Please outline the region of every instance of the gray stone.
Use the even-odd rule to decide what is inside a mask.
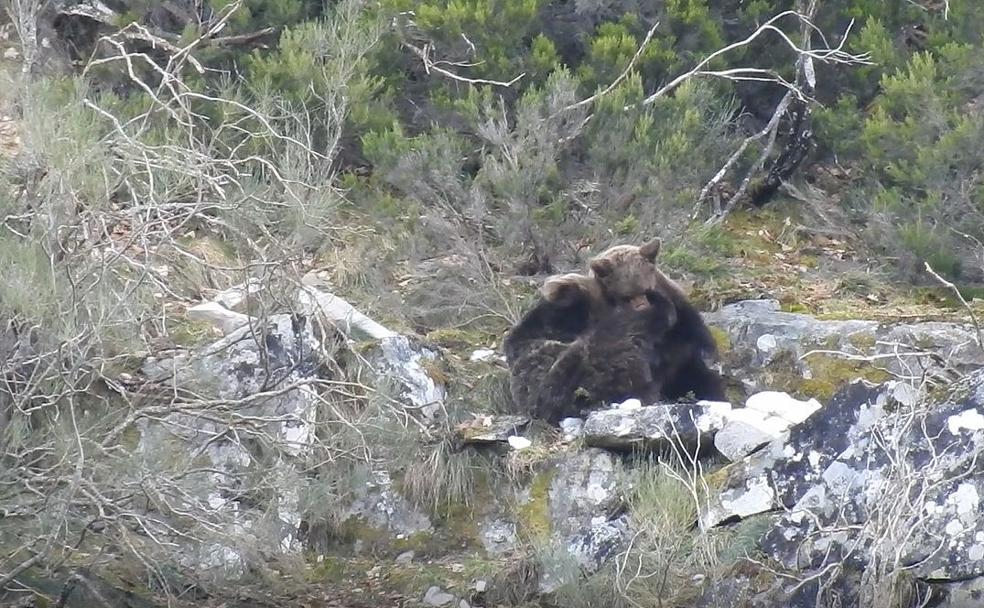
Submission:
[[[426,590],[423,600],[426,605],[438,607],[451,604],[455,600],[455,596],[445,592],[440,587],[432,586]]]
[[[744,517],[795,504],[820,477],[830,463],[845,450],[860,433],[882,415],[887,389],[860,381],[847,386],[833,398],[829,404],[790,430],[788,434],[774,440],[763,449],[727,467],[717,474],[721,477],[720,483],[711,483],[718,490],[709,498],[701,513],[701,520],[704,526],[713,526],[735,517]]]
[[[984,468],[981,464],[981,453],[984,448],[984,371],[980,371],[950,390],[950,395],[932,404],[902,409],[880,419],[853,440],[819,477],[811,480],[807,490],[763,540],[763,548],[775,559],[792,568],[817,569],[838,558],[854,559],[862,567],[873,555],[892,560],[918,578],[933,581],[970,579],[984,575],[984,512],[981,507],[984,494]]]
[[[563,435],[563,441],[568,442],[574,441],[583,435],[584,423],[583,419],[570,417],[572,418],[565,418],[560,421],[559,426]]]
[[[972,579],[942,583],[933,583],[929,586],[932,592],[934,603],[931,605],[935,608],[979,608],[984,605],[984,577],[976,577]]]
[[[706,323],[727,333],[729,344],[728,352],[722,353],[722,370],[726,375],[739,379],[748,392],[771,390],[769,365],[784,356],[783,365],[790,364],[804,380],[823,372],[822,366],[816,373],[814,367],[818,357],[845,358],[837,352],[854,357],[856,362],[874,356],[878,367],[902,378],[920,377],[925,372],[931,375],[944,372],[947,366],[960,373],[967,373],[984,365],[984,353],[976,346],[976,332],[971,325],[956,323],[930,322],[883,324],[876,321],[856,320],[820,320],[808,315],[782,312],[778,300],[755,300],[733,303],[704,316]],[[823,378],[827,381],[841,379]],[[854,380],[846,377],[843,382]]]
[[[301,457],[307,454],[314,437],[317,397],[304,382],[313,378],[321,363],[318,343],[304,319],[286,315],[273,315],[263,324],[236,330],[214,343],[194,351],[178,351],[167,357],[148,357],[141,368],[145,380],[207,399],[242,401],[236,407],[236,415],[255,417],[257,430],[278,441],[288,457],[277,464],[277,471],[268,477],[279,483],[277,512],[271,517],[243,510],[233,496],[238,495],[244,474],[254,465],[254,457],[241,442],[226,434],[229,425],[218,415],[204,416],[182,411],[168,413],[159,420],[149,418],[137,421],[140,437],[137,452],[144,467],[151,472],[167,459],[177,440],[181,452],[200,454],[209,461],[208,480],[189,476],[185,490],[191,496],[197,495],[217,514],[224,514],[231,522],[229,532],[237,535],[248,528],[251,535],[275,539],[280,551],[291,551],[298,548],[296,533],[301,519],[298,490],[300,485],[299,475],[289,457]],[[222,544],[204,545],[195,567],[236,569],[240,566],[238,551]],[[255,396],[265,392],[271,396],[262,398]]]
[[[584,425],[583,434],[585,444],[591,446],[627,450],[637,448],[660,450],[681,448],[691,452],[705,452],[713,446],[713,435],[724,425],[725,415],[731,408],[730,404],[722,403],[700,402],[695,404],[684,403],[676,404],[657,404],[629,410],[621,409],[596,410],[590,413]]]
[[[620,547],[626,536],[628,528],[624,518],[614,518],[623,506],[623,494],[616,462],[608,452],[598,449],[587,449],[569,455],[558,462],[554,470],[548,493],[550,518],[553,537],[561,552],[576,563],[581,572],[591,573],[597,570]]]
[[[491,554],[501,554],[509,552],[516,548],[517,544],[516,523],[512,521],[502,518],[498,518],[487,521],[480,522],[480,539],[485,550]]]
[[[367,482],[357,489],[357,496],[348,511],[348,518],[359,518],[365,525],[374,530],[388,532],[394,536],[407,536],[432,530],[432,525],[427,515],[415,507],[394,489],[392,480],[386,471],[378,470],[370,472]]]

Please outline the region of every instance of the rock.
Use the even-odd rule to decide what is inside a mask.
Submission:
[[[532,442],[524,437],[514,435],[507,438],[507,443],[515,450],[522,450],[527,449],[532,446]]]
[[[973,327],[965,324],[933,322],[882,324],[876,321],[848,320],[821,320],[808,315],[782,312],[776,300],[754,300],[730,304],[715,312],[704,314],[705,322],[720,334],[722,371],[727,376],[739,379],[749,393],[765,390],[782,390],[826,401],[843,385],[860,377],[879,384],[895,376],[908,377],[917,369],[931,375],[945,372],[947,366],[961,373],[968,373],[984,365],[984,353],[976,345],[976,333]]]
[[[621,493],[618,487],[616,463],[611,454],[601,449],[587,449],[566,455],[555,468],[549,490],[550,514],[555,530],[573,532],[583,529],[598,517],[604,518],[613,514],[621,505]]]
[[[321,364],[319,345],[304,320],[290,315],[272,315],[265,324],[237,329],[221,340],[193,352],[179,351],[166,358],[148,358],[140,369],[145,380],[201,398],[237,402],[236,415],[256,418],[254,430],[276,441],[283,454],[267,473],[279,487],[270,489],[278,499],[272,516],[243,510],[235,497],[241,495],[241,483],[255,464],[255,455],[233,436],[226,435],[229,425],[218,415],[198,415],[192,405],[185,411],[171,412],[158,420],[144,419],[137,422],[140,436],[136,454],[146,471],[156,471],[175,454],[198,454],[208,463],[206,476],[187,476],[183,490],[207,504],[233,538],[248,529],[250,534],[276,539],[276,549],[286,552],[298,549],[297,531],[301,521],[298,488],[302,486],[299,472],[290,458],[305,456],[313,442],[318,398],[304,382],[314,377]],[[189,550],[189,565],[204,570],[215,568],[237,570],[242,567],[239,550],[219,542],[202,546],[197,556]],[[270,395],[260,400],[252,397],[266,391]]]
[[[423,600],[424,603],[430,606],[440,607],[451,604],[455,599],[454,595],[444,592],[440,587],[434,586],[430,586],[425,593]]]
[[[701,519],[703,526],[714,526],[735,517],[743,517],[795,504],[821,475],[832,461],[846,449],[861,432],[883,414],[889,388],[858,381],[846,387],[834,397],[830,403],[790,430],[787,434],[772,441],[763,449],[725,468],[708,481],[711,486],[716,488],[702,511]]]
[[[402,553],[395,558],[395,563],[402,565],[408,564],[412,562],[415,556],[414,551],[407,551]]]
[[[245,284],[231,287],[216,294],[211,300],[216,303],[231,311],[243,312],[243,306],[249,296],[260,292],[262,288],[260,280],[252,276]]]
[[[411,535],[432,530],[432,525],[428,517],[393,489],[393,482],[387,471],[377,470],[370,473],[368,482],[356,489],[356,497],[348,511],[346,519],[357,518],[361,524],[376,533],[384,531],[395,537]]]
[[[565,456],[555,467],[548,492],[552,536],[564,558],[572,559],[578,566],[580,572],[594,573],[623,543],[628,527],[624,518],[615,517],[622,507],[623,493],[619,485],[616,462],[608,452],[598,449],[588,449]],[[552,584],[561,584],[561,577],[555,575]],[[540,588],[545,589],[543,580]]]
[[[322,317],[345,334],[350,335],[354,332],[359,333],[371,339],[380,340],[400,337],[398,334],[374,321],[356,309],[352,305],[324,289],[326,283],[313,271],[306,274],[301,281],[302,287],[298,295],[300,310],[303,314],[313,317]]]
[[[762,545],[769,555],[791,568],[813,570],[841,556],[857,561],[862,568],[871,555],[892,555],[892,563],[919,579],[936,582],[972,579],[984,575],[984,472],[980,464],[984,443],[984,369],[973,374],[932,403],[902,409],[877,420],[856,437],[810,484],[792,507],[764,537]]]
[[[636,398],[630,398],[621,403],[612,404],[612,409],[631,410],[639,409],[643,406],[640,400]]]
[[[445,399],[445,388],[428,373],[427,365],[438,360],[437,353],[420,345],[406,336],[396,335],[380,339],[370,358],[378,379],[382,382],[395,383],[399,398],[425,411],[435,412],[440,409]]]
[[[789,422],[790,425],[801,423],[822,406],[816,399],[810,399],[805,401],[792,398],[788,393],[773,391],[763,391],[750,396],[746,402],[746,408],[758,411],[766,415],[777,417]]]
[[[934,601],[932,605],[935,608],[978,608],[984,605],[984,578],[978,577],[973,579],[942,583],[932,583],[930,587],[932,591]]]
[[[457,440],[464,444],[475,444],[504,443],[508,442],[510,437],[527,426],[531,419],[525,416],[507,415],[498,416],[479,416],[455,427],[455,433]]]
[[[560,421],[559,426],[562,432],[563,442],[570,442],[582,436],[583,434],[584,420],[577,418],[565,418]]]
[[[779,437],[784,429],[776,430],[770,428],[763,415],[759,412],[744,408],[732,411],[724,425],[714,437],[714,446],[720,453],[733,462],[741,459],[765,444]]]
[[[487,361],[495,356],[495,351],[491,349],[485,348],[481,348],[483,349],[478,349],[472,352],[469,358],[470,362]]]
[[[516,522],[501,518],[491,519],[480,523],[480,539],[485,550],[491,554],[502,554],[511,551],[516,547],[517,543]]]
[[[699,448],[702,453],[712,445],[713,435],[724,425],[725,415],[731,408],[730,404],[705,402],[694,404],[659,404],[629,410],[617,409],[598,410],[591,412],[585,422],[583,431],[585,443],[590,446],[627,450],[641,447],[656,450],[668,449],[677,446],[692,452]]]
[[[725,414],[726,421],[723,427],[714,437],[714,444],[718,451],[732,461],[737,461],[767,443],[778,438],[792,426],[803,421],[822,406],[814,398],[807,401],[796,400],[783,392],[765,391],[748,397],[745,408],[737,408]]]
[[[250,316],[229,310],[215,302],[208,302],[190,307],[186,310],[186,317],[191,320],[209,323],[224,335],[228,335],[238,329],[248,325],[254,321]]]

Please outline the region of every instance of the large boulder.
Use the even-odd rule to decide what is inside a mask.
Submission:
[[[844,389],[829,403],[785,434],[775,439],[764,448],[714,473],[709,480],[712,491],[701,513],[702,524],[708,528],[723,522],[793,505],[801,498],[826,469],[828,465],[853,443],[862,432],[884,413],[889,391],[888,387],[871,385],[863,381],[857,381]]]
[[[825,468],[762,541],[769,555],[791,568],[810,569],[822,567],[831,560],[851,558],[863,563],[890,558],[893,568],[905,569],[918,578],[937,581],[958,581],[984,576],[984,457],[984,372],[978,372],[934,402],[900,408],[867,428]]]
[[[965,324],[940,322],[887,323],[864,320],[826,320],[803,314],[783,312],[776,300],[750,300],[731,304],[703,316],[717,338],[721,354],[721,367],[725,375],[739,380],[746,394],[766,390],[786,391],[800,397],[814,397],[825,403],[845,383],[861,378],[878,384],[891,379],[939,375],[950,378],[951,372],[966,373],[984,365],[984,353],[977,345],[977,335],[973,327]]]

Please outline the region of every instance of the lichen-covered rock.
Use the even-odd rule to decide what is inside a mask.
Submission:
[[[788,391],[802,397],[814,397],[825,403],[843,384],[861,378],[878,384],[899,375],[907,377],[917,370],[931,374],[943,372],[946,366],[964,374],[984,365],[984,353],[976,345],[976,334],[973,327],[955,323],[930,322],[883,324],[876,321],[852,320],[821,320],[808,315],[782,312],[776,300],[752,300],[731,304],[704,316],[707,323],[722,336],[722,371],[727,375],[739,379],[748,393],[766,390]]]
[[[534,536],[541,545],[551,549],[540,556],[539,592],[548,593],[575,578],[595,571],[623,546],[628,529],[624,516],[619,516],[623,506],[623,492],[620,484],[619,465],[610,453],[600,449],[590,449],[564,452],[546,464],[521,493],[519,518],[527,534]]]
[[[311,444],[316,423],[316,396],[304,382],[315,377],[321,363],[318,344],[305,320],[291,315],[273,315],[266,323],[236,330],[217,342],[195,351],[179,351],[168,357],[150,357],[143,363],[142,372],[145,379],[198,397],[236,403],[236,416],[254,419],[254,429],[279,444],[287,455],[302,456]],[[230,425],[220,417],[189,406],[172,411],[156,419],[139,420],[140,437],[137,451],[150,471],[170,457],[168,451],[176,449],[186,454],[200,454],[208,460],[207,482],[193,475],[184,479],[188,496],[197,496],[216,512],[228,511],[230,531],[238,534],[249,528],[251,536],[274,537],[279,550],[297,550],[297,531],[301,518],[297,489],[300,484],[297,473],[289,463],[281,461],[277,473],[268,478],[280,485],[276,492],[278,506],[274,514],[247,514],[233,497],[240,496],[244,474],[255,462],[254,455],[232,434],[227,434]],[[216,544],[203,547],[195,567],[239,569],[239,553],[234,547]]]
[[[763,539],[763,549],[790,568],[817,569],[837,559],[849,557],[863,565],[876,557],[921,579],[936,581],[968,579],[984,575],[984,512],[981,508],[984,495],[984,371],[972,375],[935,403],[900,409],[867,427],[812,482],[792,508]]]
[[[362,526],[373,533],[386,532],[394,539],[432,530],[432,525],[426,514],[416,508],[393,488],[393,481],[386,471],[377,470],[370,473],[367,482],[357,489],[357,495],[348,512],[348,520],[357,519]]]
[[[675,404],[658,404],[632,409],[612,409],[592,411],[585,421],[582,433],[586,445],[623,450],[642,448],[657,450],[676,448],[694,452],[706,453],[713,445],[713,436],[723,426],[726,413],[732,409],[729,403],[699,402],[694,404],[685,403]]]
[[[380,339],[376,350],[370,359],[379,378],[384,378],[396,383],[399,397],[426,412],[433,412],[439,409],[446,396],[445,389],[442,383],[438,382],[428,370],[428,366],[438,360],[437,353],[418,344],[406,336],[399,335]]]
[[[853,443],[859,434],[883,414],[888,389],[858,381],[846,387],[824,407],[758,452],[726,467],[708,481],[714,489],[700,516],[704,526],[713,526],[735,517],[743,517],[795,504],[820,477],[830,463]]]

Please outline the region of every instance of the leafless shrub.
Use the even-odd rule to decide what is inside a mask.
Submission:
[[[17,108],[26,152],[6,163],[0,207],[0,316],[4,324],[0,336],[0,501],[4,506],[1,529],[16,525],[18,541],[0,546],[0,589],[36,566],[52,573],[67,563],[73,568],[100,567],[123,561],[139,565],[157,591],[177,593],[175,571],[196,580],[208,565],[226,567],[232,554],[257,566],[293,541],[300,513],[328,523],[343,516],[358,472],[384,467],[373,448],[386,441],[376,430],[382,422],[400,425],[409,437],[421,426],[396,398],[366,387],[365,364],[357,355],[344,369],[337,364],[344,341],[322,331],[320,361],[330,369],[307,375],[267,367],[263,387],[242,396],[223,393],[222,378],[186,377],[212,350],[196,353],[183,347],[215,338],[209,334],[179,336],[175,324],[186,306],[215,290],[253,277],[263,286],[248,304],[255,323],[222,343],[226,349],[252,348],[273,367],[267,348],[270,324],[295,307],[294,296],[312,241],[335,238],[334,208],[340,198],[333,185],[332,165],[347,107],[345,87],[379,30],[356,25],[360,4],[344,1],[320,34],[341,49],[316,115],[269,95],[252,102],[234,82],[215,92],[190,84],[185,75],[201,67],[194,54],[201,37],[153,58],[130,47],[139,25],[99,39],[99,51],[71,89],[46,80],[23,79],[6,93]],[[142,96],[142,103],[126,107],[87,88],[86,73],[95,68],[118,70]],[[174,374],[150,378],[140,364],[149,352],[161,363],[178,361]],[[269,405],[291,399],[311,400],[307,419]],[[284,431],[289,427],[311,430],[300,439]],[[260,515],[248,522],[242,518],[244,506]],[[218,28],[238,5],[232,5],[213,26]]]

